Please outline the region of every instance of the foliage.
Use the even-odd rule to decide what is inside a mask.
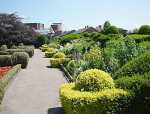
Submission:
[[[75,87],[74,83],[70,83],[72,84],[66,84],[61,87],[60,91],[60,95],[61,103],[64,109],[66,114],[126,114],[127,110],[127,108],[130,104],[130,101],[132,97],[132,95],[128,92],[121,89],[107,89],[103,91],[99,92],[82,92],[74,89]]]
[[[150,110],[150,105],[149,107],[150,100],[148,99],[149,97],[150,80],[150,72],[141,75],[137,75],[130,77],[124,77],[120,78],[115,81],[116,85],[116,87],[124,89],[127,89],[134,92],[135,93],[135,97],[134,97],[131,109],[131,114],[145,114],[149,112]]]
[[[45,35],[39,35],[37,38],[38,46],[41,46],[48,43],[48,37]]]
[[[119,29],[115,26],[111,26],[105,30],[104,33],[107,34],[119,34]]]
[[[60,42],[62,43],[60,44],[64,44],[63,45],[67,43],[73,41],[71,40],[79,39],[80,38],[80,34],[68,34],[64,36],[63,36]]]
[[[142,74],[147,72],[150,71],[150,52],[148,51],[146,52],[140,56],[132,60],[123,66],[116,72],[115,73],[113,76],[115,78],[120,78],[124,76],[131,76],[135,74]]]
[[[103,63],[102,60],[102,52],[100,48],[98,47],[92,47],[94,48],[90,49],[90,51],[85,53],[83,56],[85,61],[89,64],[88,68],[90,69],[91,68],[99,68],[97,69],[102,68]]]
[[[21,22],[22,20],[22,18],[21,18],[15,14],[12,14],[0,13],[0,45],[6,44],[7,45],[10,47],[15,44],[16,45],[18,45],[20,43],[28,44],[32,44],[35,39],[36,35],[36,33],[30,28],[25,25]]]
[[[65,58],[50,58],[50,63],[52,68],[60,68],[60,64],[63,64],[65,62]]]
[[[54,57],[52,56],[56,53],[54,52],[45,52],[45,57],[49,58]]]
[[[0,105],[2,101],[2,99],[3,99],[6,88],[6,87],[10,81],[14,76],[15,74],[21,70],[21,65],[17,65],[15,66],[10,70],[6,73],[8,74],[4,74],[6,75],[4,76],[0,79]]]
[[[140,42],[146,41],[150,41],[150,35],[145,35],[133,34],[134,35],[129,35],[126,37],[133,39],[137,42],[139,43]]]
[[[57,52],[57,53],[53,55],[53,58],[65,58],[65,54],[61,52]]]
[[[11,66],[12,64],[12,62],[11,55],[0,55],[0,66]]]
[[[75,86],[78,90],[83,91],[101,91],[105,89],[109,89],[114,88],[114,84],[113,80],[109,74],[103,71],[95,69],[89,69],[91,70],[87,70],[83,72],[81,72],[75,82]]]
[[[138,33],[141,34],[150,34],[150,25],[142,25],[139,29]]]
[[[150,41],[145,41],[138,44],[142,47],[145,47],[146,49],[150,49]]]
[[[4,51],[0,51],[0,55],[9,55],[9,52]]]
[[[3,45],[0,47],[0,51],[7,51],[8,47],[7,49],[7,45]]]
[[[25,52],[16,52],[12,54],[12,59],[13,65],[21,64],[21,68],[26,68],[28,64],[29,59],[29,55]]]
[[[106,30],[107,32],[108,27],[109,29],[111,25],[109,21],[105,21],[103,28],[104,33]]]

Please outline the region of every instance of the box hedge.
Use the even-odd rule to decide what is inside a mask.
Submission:
[[[107,73],[103,71],[96,69],[91,69],[80,73],[75,82],[76,88],[81,91],[102,91],[104,89],[109,89],[114,88],[114,83],[112,77]]]
[[[76,84],[72,83],[70,84],[66,84],[61,87],[60,92],[60,96],[61,102],[66,114],[126,114],[129,104],[130,106],[130,101],[132,97],[132,95],[128,92],[121,89],[107,89],[103,91],[99,92],[83,92],[74,89],[75,85]]]
[[[34,54],[34,49],[27,48],[29,49],[9,49],[6,51],[10,53],[8,54],[12,54],[11,55],[16,52],[24,52],[28,53],[28,54],[31,58]]]
[[[6,76],[3,76],[0,80],[0,104],[1,104],[5,91],[8,84],[15,74],[21,70],[21,65],[17,65],[15,66],[9,71],[8,72],[8,73],[4,75]]]
[[[55,68],[59,68],[61,63],[62,65],[65,61],[65,58],[50,58],[50,61],[51,67]]]
[[[3,66],[11,66],[12,64],[12,62],[11,55],[0,55],[0,64],[1,68]]]
[[[65,58],[66,57],[64,53],[60,52],[59,52],[55,54],[54,53],[53,58]]]
[[[45,52],[45,56],[46,58],[50,58],[56,53],[54,52]]]
[[[148,51],[146,52],[140,56],[134,59],[126,64],[117,71],[114,73],[113,77],[116,78],[120,78],[126,76],[131,76],[135,74],[143,74],[150,71],[150,51]]]
[[[116,85],[116,87],[123,89],[126,89],[131,91],[134,92],[135,96],[132,101],[130,109],[130,114],[148,114],[150,111],[150,91],[149,93],[150,89],[150,72],[149,72],[142,75],[137,75],[130,77],[123,77],[119,79],[118,79],[115,81]]]
[[[9,55],[9,52],[4,51],[0,51],[0,55]]]
[[[13,65],[21,64],[21,68],[26,68],[28,64],[29,59],[29,55],[25,52],[15,52],[14,54],[13,52],[12,59]]]

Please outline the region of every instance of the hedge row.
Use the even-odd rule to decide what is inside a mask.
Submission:
[[[60,96],[61,102],[66,114],[122,114],[128,112],[127,109],[127,108],[130,104],[132,96],[130,93],[121,89],[107,89],[101,92],[82,92],[73,88],[75,88],[75,84],[73,83],[69,84],[66,84],[62,86],[60,92]]]
[[[25,52],[16,52],[11,55],[0,55],[0,66],[10,66],[14,65],[21,64],[22,69],[23,68],[26,68],[28,64],[29,59],[29,55]]]
[[[27,48],[29,49],[9,49],[6,51],[10,53],[8,54],[12,54],[11,55],[16,52],[24,52],[28,53],[28,54],[31,58],[34,54],[34,49]]]
[[[135,74],[143,74],[150,71],[150,51],[145,52],[143,55],[142,55],[134,59],[126,64],[122,67],[116,72],[115,73],[113,76],[115,78],[120,78],[126,76],[131,76]]]
[[[145,35],[133,34],[134,35],[130,35],[126,36],[128,37],[135,40],[136,42],[149,41],[150,41],[150,35]]]
[[[7,74],[0,79],[0,104],[1,104],[5,91],[6,88],[11,79],[13,78],[16,73],[20,71],[21,67],[21,65],[18,65],[14,66],[10,71],[9,70]]]
[[[131,91],[134,92],[135,96],[133,100],[131,101],[133,101],[130,108],[131,109],[130,113],[133,114],[148,114],[150,111],[150,104],[149,106],[150,100],[150,91],[149,93],[150,89],[150,72],[149,72],[142,75],[137,75],[130,77],[123,77],[119,79],[118,79],[115,81],[116,85],[117,88],[126,89]]]

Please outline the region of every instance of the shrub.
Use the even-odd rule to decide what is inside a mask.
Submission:
[[[150,41],[145,41],[140,43],[139,44],[139,45],[146,48],[146,49],[150,49]]]
[[[89,69],[91,70],[87,70],[83,72],[81,72],[75,82],[75,85],[78,90],[85,91],[100,91],[104,89],[107,89],[114,88],[114,84],[113,80],[109,74],[103,71],[95,69]]]
[[[148,99],[150,96],[149,92],[150,90],[150,72],[148,73],[143,74],[145,75],[137,75],[130,77],[123,77],[119,79],[118,79],[115,81],[116,85],[116,87],[124,89],[127,89],[134,92],[135,94],[135,96],[133,100],[131,109],[131,114],[148,114],[146,113],[150,112],[150,107],[149,102],[150,104],[150,99]]]
[[[65,61],[65,58],[50,58],[50,61],[51,67],[55,68],[59,68],[61,63],[62,65]]]
[[[37,37],[38,46],[40,46],[44,44],[47,44],[49,41],[47,36],[45,35],[41,35]]]
[[[56,43],[51,43],[47,45],[49,46],[47,47],[54,48],[59,48],[59,45]]]
[[[134,35],[129,35],[126,37],[133,39],[137,42],[139,43],[140,42],[146,41],[150,41],[150,35],[144,35],[136,34],[132,34]]]
[[[6,76],[3,76],[0,80],[0,105],[2,101],[2,99],[3,99],[6,88],[6,87],[15,74],[21,70],[21,65],[17,65],[15,66],[4,75]]]
[[[12,59],[14,65],[21,64],[21,68],[26,68],[28,64],[29,59],[29,55],[25,52],[15,52],[14,54],[13,52]]]
[[[60,95],[61,103],[64,109],[66,114],[124,114],[122,113],[126,114],[129,104],[130,106],[130,101],[132,97],[132,95],[128,92],[121,89],[107,89],[103,91],[99,92],[82,92],[74,89],[75,87],[76,86],[72,83],[70,84],[66,84],[61,87],[60,91]]]
[[[11,66],[12,64],[12,62],[11,55],[0,55],[0,66]]]
[[[6,51],[8,49],[7,46],[8,45],[3,45],[0,47],[0,51]]]
[[[61,52],[59,52],[55,54],[54,53],[53,58],[65,58],[65,54]]]
[[[40,49],[42,50],[42,52],[48,51],[46,50],[49,48],[47,44],[43,44],[45,45],[42,45]]]
[[[9,55],[9,52],[4,51],[0,51],[0,55]]]
[[[9,52],[11,55],[16,52],[26,52],[31,58],[34,54],[34,49],[30,48],[25,48],[27,49],[8,49],[7,52]]]
[[[142,25],[139,29],[138,33],[141,34],[150,34],[150,25]]]
[[[47,50],[45,51],[50,52],[55,52],[55,49],[53,48],[47,48]]]
[[[134,59],[126,64],[122,67],[116,72],[115,73],[113,77],[116,78],[120,78],[124,76],[131,76],[135,74],[143,74],[149,71],[150,71],[150,52],[148,51],[146,52],[142,55]]]
[[[50,58],[56,53],[54,52],[45,52],[45,57]]]
[[[76,60],[73,60],[69,61],[69,62],[66,67],[69,73],[74,76],[77,69],[79,67],[77,61]]]
[[[83,56],[84,56],[84,60],[88,62],[89,66],[88,65],[89,70],[91,68],[95,68],[99,69],[102,68],[103,64],[102,57],[102,53],[100,48],[99,47],[95,47],[91,49],[90,50],[90,51],[85,53]]]

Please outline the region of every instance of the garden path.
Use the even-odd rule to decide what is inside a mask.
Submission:
[[[65,78],[63,77],[63,73],[59,70],[58,69],[48,68],[49,64],[49,60],[48,58],[44,58],[44,55],[40,50],[36,49],[35,54],[31,60],[30,58],[29,64],[27,69],[25,69],[18,73],[9,86],[5,94],[2,104],[2,110],[0,114],[63,114],[59,100],[59,89],[61,84],[66,82]]]

